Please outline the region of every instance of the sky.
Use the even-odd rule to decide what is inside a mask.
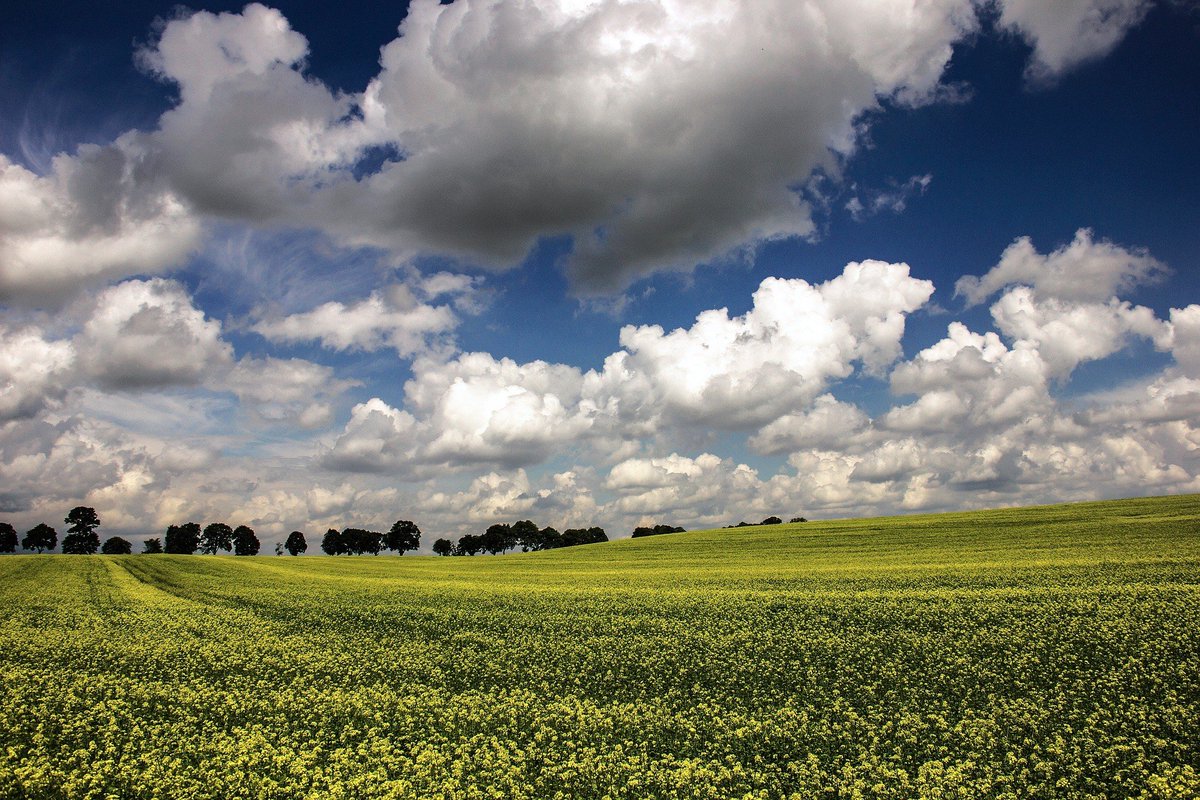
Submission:
[[[1200,491],[1200,3],[1180,0],[753,0],[482,0],[258,4],[49,2],[0,10],[0,518],[23,530],[85,504],[100,513],[102,534],[144,538],[186,521],[250,524],[268,544],[291,532],[418,522],[424,545],[522,518],[561,529],[599,525],[618,538],[647,523],[711,527],[775,516],[821,519]]]

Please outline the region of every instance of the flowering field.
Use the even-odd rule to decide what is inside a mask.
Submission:
[[[499,558],[378,557],[18,556],[0,559],[0,798],[1196,798],[1200,784],[1200,497],[1180,497],[962,514],[796,524],[670,535]]]

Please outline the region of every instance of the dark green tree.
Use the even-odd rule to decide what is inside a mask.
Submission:
[[[261,546],[260,542],[255,533],[250,527],[243,525],[239,525],[232,533],[233,546],[235,555],[240,556],[251,556],[256,555],[259,551]]]
[[[100,547],[100,540],[95,531],[100,525],[100,519],[93,508],[80,506],[71,510],[64,520],[68,525],[68,531],[62,542],[62,553],[67,554],[81,554],[88,555],[95,554]]]
[[[510,529],[510,535],[516,546],[520,546],[523,552],[541,549],[540,544],[541,540],[539,528],[531,520],[522,520],[513,524]]]
[[[770,516],[762,521],[761,525],[775,525],[782,524],[782,519],[776,516]]]
[[[199,548],[202,553],[208,555],[215,555],[219,549],[228,552],[232,549],[234,531],[228,524],[217,522],[206,526],[200,539]]]
[[[407,551],[419,549],[421,531],[416,524],[408,520],[397,520],[383,539],[383,546],[389,550],[398,551],[401,556]]]
[[[542,550],[553,549],[563,546],[562,535],[557,529],[549,526],[540,530],[538,535],[539,543],[538,549]]]
[[[306,539],[303,533],[299,531],[292,531],[289,535],[285,543],[284,548],[294,557],[307,551],[307,544]]]
[[[490,526],[482,536],[482,549],[493,555],[499,554],[514,546],[515,542],[510,524],[504,523],[498,523]]]
[[[143,544],[143,554],[163,554],[163,546],[161,540],[156,537],[145,540]]]
[[[101,548],[101,553],[105,555],[127,555],[132,553],[132,546],[130,542],[120,537],[114,536],[105,540]]]
[[[321,548],[327,555],[336,556],[347,552],[343,542],[341,533],[335,529],[328,529],[322,540]]]
[[[485,550],[484,543],[482,535],[468,534],[464,534],[459,540],[455,547],[454,555],[462,555],[473,556]]]
[[[607,535],[603,529],[598,527],[592,527],[585,529],[569,529],[564,531],[562,535],[563,546],[572,546],[596,543],[608,541]]]
[[[0,522],[0,553],[12,553],[16,551],[19,541],[18,533],[12,525],[6,522]]]
[[[193,554],[199,547],[201,535],[201,526],[193,521],[182,525],[172,525],[168,527],[165,538],[165,553],[170,554]]]
[[[641,527],[635,528],[631,538],[639,538],[649,536],[685,532],[685,528],[661,524],[650,527]]]
[[[52,550],[58,543],[57,531],[52,527],[44,523],[40,523],[27,532],[21,543],[23,549],[30,550],[36,550],[39,554],[46,550]]]
[[[454,545],[448,538],[438,538],[433,544],[433,551],[436,555],[443,556],[451,556],[454,550]]]
[[[346,528],[341,533],[341,539],[343,551],[349,554],[360,555],[368,553],[377,555],[383,547],[383,534],[378,532],[355,528]]]

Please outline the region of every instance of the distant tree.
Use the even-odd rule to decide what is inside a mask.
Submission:
[[[484,551],[484,543],[482,535],[464,534],[459,540],[455,548],[454,554],[472,556]]]
[[[806,523],[807,519],[803,517],[795,517],[790,520],[791,523]]]
[[[421,531],[416,524],[408,520],[397,520],[383,538],[383,546],[389,550],[398,551],[401,556],[407,551],[419,549]]]
[[[299,531],[292,531],[289,535],[283,547],[294,557],[307,551],[307,543],[304,534]]]
[[[240,556],[252,556],[257,554],[261,547],[260,542],[253,530],[247,526],[243,525],[239,525],[232,533],[233,546],[235,555]]]
[[[438,538],[433,544],[433,551],[436,555],[443,556],[448,556],[452,555],[454,549],[454,545],[449,539],[443,538]]]
[[[120,537],[114,536],[105,540],[101,548],[101,553],[107,555],[127,555],[132,553],[132,546],[130,542]]]
[[[531,520],[522,520],[513,524],[510,529],[510,534],[515,546],[519,546],[525,552],[540,549],[541,540],[540,529]]]
[[[163,546],[161,541],[158,537],[146,539],[143,544],[143,554],[159,554],[163,553]]]
[[[16,551],[19,541],[18,533],[12,525],[6,522],[0,522],[0,553],[12,553]]]
[[[511,526],[507,522],[490,525],[482,537],[482,549],[492,555],[496,555],[505,551],[515,544]]]
[[[198,549],[201,536],[201,526],[193,521],[182,525],[172,525],[167,528],[165,539],[165,553],[170,554],[192,554]]]
[[[631,538],[640,538],[650,536],[685,532],[685,528],[663,524],[659,524],[652,527],[639,527],[634,530]]]
[[[342,554],[346,552],[342,540],[342,535],[338,530],[330,528],[324,535],[321,546],[322,550],[328,555],[334,556]]]
[[[36,550],[39,554],[46,550],[52,550],[58,543],[57,530],[44,523],[40,523],[27,532],[21,543],[23,549],[30,550]]]
[[[604,542],[608,541],[607,535],[603,529],[598,527],[592,527],[585,529],[567,529],[562,534],[563,546],[572,546],[595,543]]]
[[[274,545],[274,551],[276,556],[281,556],[285,552],[284,543],[277,541]]]
[[[557,529],[547,526],[539,531],[538,537],[540,546],[536,549],[542,550],[553,549],[563,546],[562,535]]]
[[[69,524],[68,531],[62,542],[62,552],[66,554],[81,554],[88,555],[95,554],[100,547],[100,540],[95,530],[100,524],[100,519],[93,508],[80,506],[70,510],[64,521]]]
[[[202,553],[208,555],[214,555],[219,550],[229,552],[233,545],[233,530],[227,523],[215,522],[208,525],[204,528],[199,544],[199,548]]]
[[[775,525],[782,524],[782,519],[776,516],[770,516],[762,521],[761,525]]]
[[[355,528],[346,528],[340,534],[343,552],[356,555],[369,554],[377,555],[383,547],[383,533]]]

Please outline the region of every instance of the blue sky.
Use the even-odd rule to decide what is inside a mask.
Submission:
[[[0,45],[0,515],[21,528],[91,504],[111,531],[139,537],[187,520],[250,524],[268,537],[413,518],[433,539],[524,518],[561,528],[598,524],[621,536],[640,524],[720,525],[772,516],[834,517],[1200,490],[1200,295],[1196,292],[1200,6],[1141,0],[870,2],[456,2],[380,10],[372,3],[199,4],[47,4],[2,12]]]

